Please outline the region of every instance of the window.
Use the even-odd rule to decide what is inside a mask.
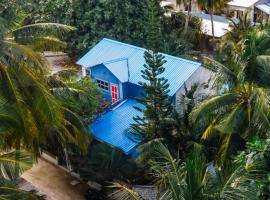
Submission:
[[[96,81],[98,85],[99,88],[104,90],[109,91],[109,83],[108,82],[97,79]]]

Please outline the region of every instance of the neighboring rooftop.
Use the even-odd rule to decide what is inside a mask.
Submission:
[[[168,7],[172,7],[175,5],[171,2],[167,1],[161,1],[160,4],[161,7],[165,7],[170,6]]]
[[[231,22],[227,17],[214,15],[213,17],[214,25],[214,36],[218,38],[222,37],[223,36],[229,31],[231,30],[230,24]],[[211,16],[208,14],[203,13],[199,12],[195,12],[191,14],[201,19],[202,21],[202,26],[201,31],[205,34],[209,36],[212,36],[212,31]],[[236,19],[230,19],[233,20],[236,22],[239,21]]]
[[[145,81],[142,77],[141,70],[143,70],[145,62],[144,55],[146,49],[131,45],[116,41],[110,39],[104,38],[94,47],[76,63],[87,68],[96,66],[102,64],[106,67],[122,82],[129,82],[137,84],[141,81]],[[170,85],[170,95],[173,96],[178,90],[201,65],[200,63],[195,62],[177,57],[164,54],[166,62],[163,66],[165,67],[165,72],[161,75],[167,78]]]
[[[233,0],[229,2],[228,5],[231,6],[239,7],[248,8],[252,6],[258,2],[260,1],[258,0]]]
[[[256,5],[257,8],[267,14],[270,15],[270,2],[266,2],[268,3],[263,3]]]
[[[134,123],[133,117],[138,115],[142,117],[142,113],[135,109],[134,106],[143,108],[143,105],[132,99],[129,99],[113,109],[103,115],[99,118],[89,127],[97,140],[104,142],[114,147],[117,147],[122,150],[127,154],[128,154],[136,147],[138,143],[131,139],[132,135],[127,133],[131,124]]]
[[[158,198],[158,190],[156,186],[148,186],[138,185],[134,185],[132,189],[134,191],[138,193],[143,200],[157,200]]]

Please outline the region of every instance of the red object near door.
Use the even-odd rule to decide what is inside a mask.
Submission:
[[[116,85],[111,85],[111,89],[112,103],[114,103],[118,101],[118,86]]]

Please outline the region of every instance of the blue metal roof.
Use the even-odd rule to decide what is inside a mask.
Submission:
[[[128,62],[127,58],[123,58],[125,59],[119,59],[111,61],[104,63],[104,64],[107,68],[108,69],[123,83],[126,82],[128,82],[128,73],[129,75],[128,68]]]
[[[91,125],[89,127],[96,139],[106,143],[114,147],[117,147],[123,150],[127,155],[136,147],[138,143],[130,139],[133,135],[128,134],[128,130],[133,122],[134,123],[133,117],[138,115],[142,117],[142,113],[133,108],[135,106],[143,108],[143,105],[139,103],[134,99],[130,99],[121,104],[117,107],[110,111],[106,113],[99,118]]]
[[[143,65],[145,64],[144,53],[146,49],[123,43],[105,38],[104,38],[94,47],[76,63],[85,67],[92,67],[103,63],[120,81],[124,82],[128,81],[135,84],[145,81],[141,76],[141,72],[144,68]],[[189,78],[202,64],[195,62],[177,57],[171,56],[163,53],[167,62],[164,64],[165,70],[163,75],[168,81],[170,85],[170,96],[174,95],[180,88]],[[123,68],[123,59],[127,59],[127,66],[129,71],[123,70],[115,70],[115,68],[117,65],[117,60],[119,60],[119,68]],[[113,60],[114,66],[106,66]],[[110,70],[113,68],[114,70]]]

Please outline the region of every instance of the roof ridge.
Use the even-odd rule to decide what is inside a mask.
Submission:
[[[103,38],[101,41],[103,40],[111,42],[118,44],[124,45],[135,49],[139,49],[145,51],[147,51],[147,49],[133,45],[122,42],[121,42],[114,40],[106,38]],[[194,64],[201,65],[201,63],[193,61],[187,59],[181,58],[177,56],[173,56],[165,53],[159,52],[161,54],[165,56],[166,57],[172,58],[178,60],[184,61],[185,62]]]
[[[121,61],[125,60],[129,60],[128,59],[127,57],[121,57],[123,58],[119,58],[107,61],[103,62],[104,66],[106,64],[109,64]]]
[[[115,43],[127,46],[138,49],[146,51],[146,49],[142,47],[134,46],[136,45],[129,44],[115,40],[107,38],[104,38],[100,41],[105,40]]]
[[[194,61],[182,58],[177,56],[173,56],[165,53],[160,53],[166,57],[168,57],[176,60],[180,60],[184,62],[191,63],[192,64],[201,65],[201,63]]]

